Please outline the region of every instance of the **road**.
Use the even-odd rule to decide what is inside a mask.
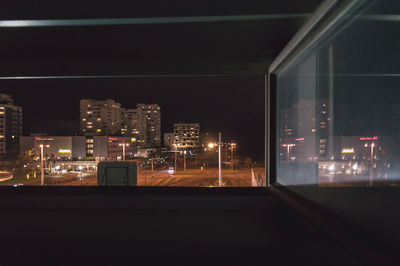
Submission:
[[[186,171],[182,170],[175,172],[163,169],[155,169],[153,173],[150,169],[139,168],[138,173],[138,186],[191,186],[212,187],[219,186],[218,169],[216,168],[202,170],[198,169],[189,169]],[[57,174],[45,175],[45,184],[49,186],[97,186],[97,173],[93,171],[94,172],[74,173]],[[246,187],[251,186],[251,169],[246,168],[233,171],[230,169],[223,169],[222,174],[222,185],[230,187]],[[13,178],[11,173],[7,172],[0,172],[0,182],[3,177],[6,182],[2,182],[1,185],[18,185],[35,186],[40,185],[40,175],[36,175],[36,178],[30,177],[28,180],[25,175],[23,176],[19,176]],[[255,176],[260,175],[265,179],[265,170],[261,166],[254,169]],[[82,185],[80,179],[81,175],[82,177]]]
[[[334,187],[342,186],[369,186],[370,182],[370,178],[369,175],[365,175],[343,174],[336,174],[320,173],[318,179],[318,186],[336,186]],[[373,186],[395,186],[399,185],[399,179],[391,179],[379,178],[375,177],[373,180]]]
[[[138,186],[196,186],[209,187],[218,186],[218,170],[216,169],[178,171],[176,174],[171,171],[165,170],[155,170],[152,173],[151,170],[139,169],[138,182]],[[236,171],[227,170],[222,170],[222,180],[223,186],[242,187],[251,186],[251,169],[243,169]],[[46,183],[52,185],[73,186],[77,186],[81,185],[78,174],[72,179],[64,178],[64,181],[58,177],[52,177],[53,181]],[[97,186],[97,181],[96,172],[88,172],[83,175],[82,185],[87,186]],[[264,168],[255,168],[254,171],[257,176],[258,172],[264,179],[265,177]]]
[[[5,171],[0,171],[0,182],[5,182],[3,181],[11,180],[13,178],[13,174],[11,172]]]

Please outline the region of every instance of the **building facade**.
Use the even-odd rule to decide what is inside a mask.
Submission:
[[[156,104],[138,104],[136,109],[137,114],[137,118],[135,126],[138,132],[138,136],[137,138],[139,142],[138,144],[142,147],[159,147],[161,144],[161,114],[160,107]]]
[[[86,158],[86,151],[85,144],[86,136],[20,136],[20,152],[21,154],[29,150],[34,150],[35,154],[39,157],[41,150],[40,145],[44,145],[43,151],[45,157],[54,160],[66,160],[64,159],[73,160],[80,160]]]
[[[119,144],[125,144],[125,152],[126,158],[131,157],[133,158],[137,150],[136,143],[131,137],[111,136],[24,136],[20,138],[20,152],[23,153],[33,149],[36,155],[40,157],[40,145],[44,144],[44,156],[51,160],[83,160],[87,159],[104,160],[121,160],[123,155],[123,147]]]
[[[0,155],[11,154],[18,154],[18,149],[20,136],[22,136],[23,126],[23,114],[22,107],[14,105],[14,102],[10,95],[4,94],[0,94]]]
[[[179,150],[196,149],[200,148],[200,124],[198,123],[175,123],[174,126],[174,132],[175,142]]]
[[[80,125],[81,133],[87,136],[125,136],[134,138],[138,146],[143,147],[157,147],[161,145],[161,116],[160,107],[156,104],[138,104],[135,109],[131,109],[121,108],[121,105],[113,100],[104,100],[104,101],[89,99],[82,99],[80,102]]]
[[[164,146],[170,148],[174,148],[175,141],[175,137],[174,133],[164,133]]]
[[[106,100],[81,99],[80,104],[80,129],[82,134],[91,136],[96,135],[117,135],[121,134],[122,123],[121,114],[121,105],[113,100],[108,99]]]
[[[313,156],[323,160],[329,157],[329,149],[333,149],[333,144],[330,140],[333,133],[332,126],[332,119],[327,99],[320,99],[318,100],[301,100],[294,104],[290,107],[281,109],[280,118],[280,127],[281,144],[286,145],[294,144],[292,140],[307,138],[307,142],[314,142],[309,144],[313,147],[313,150],[317,150],[317,155]]]
[[[137,152],[137,148],[136,141],[132,137],[112,136],[93,136],[93,153],[92,157],[96,160],[121,160],[123,156],[123,152],[124,148],[120,145],[125,144],[125,155],[126,159],[129,158],[133,158]]]

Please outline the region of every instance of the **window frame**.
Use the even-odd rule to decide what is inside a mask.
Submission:
[[[267,186],[280,186],[277,180],[277,169],[276,169],[278,145],[277,137],[279,136],[278,131],[278,116],[277,111],[278,107],[277,90],[278,92],[277,76],[299,56],[310,47],[329,29],[349,10],[355,6],[364,2],[366,0],[348,0],[344,1],[336,0],[325,0],[314,14],[295,35],[284,48],[270,66],[266,75],[266,133],[267,137],[266,142],[266,166]]]
[[[348,12],[366,4],[373,3],[366,0],[327,0],[318,8],[313,16],[298,32],[272,63],[266,75],[267,113],[266,119],[267,131],[267,171],[268,189],[277,197],[307,216],[334,238],[345,243],[363,257],[368,257],[369,262],[383,263],[389,257],[398,259],[398,254],[394,247],[398,246],[400,232],[397,228],[400,217],[396,203],[400,201],[400,187],[318,187],[318,185],[287,186],[279,183],[277,179],[277,160],[279,160],[279,136],[278,91],[277,76],[310,48],[329,30]],[[375,222],[381,220],[385,221],[385,225]]]

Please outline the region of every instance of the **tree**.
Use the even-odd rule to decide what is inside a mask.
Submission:
[[[30,149],[32,150],[27,150],[20,154],[18,158],[19,162],[20,169],[19,170],[25,174],[37,170],[37,162],[35,159],[36,154],[35,153],[34,149]]]

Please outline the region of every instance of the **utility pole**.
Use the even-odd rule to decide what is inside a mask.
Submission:
[[[83,177],[83,167],[81,166],[79,166],[80,174],[80,184],[82,187]]]
[[[44,186],[44,169],[43,154],[43,144],[40,145],[41,151],[41,186]]]
[[[174,164],[174,172],[178,171],[177,170],[177,151],[176,142],[174,139],[174,145],[175,149],[174,156],[175,161]]]
[[[232,142],[231,147],[231,166],[232,172],[234,169],[233,161],[234,151],[234,145]]]
[[[372,186],[373,186],[373,165],[374,155],[373,157],[374,149],[374,142],[372,142],[371,145],[371,158],[370,173],[369,172],[370,176],[369,185]]]
[[[186,171],[186,149],[184,152],[184,171]]]
[[[41,186],[44,186],[44,146],[43,144],[39,144],[41,145],[39,146],[41,150]],[[51,145],[46,145],[46,148],[49,148],[50,146]]]
[[[218,152],[218,156],[219,172],[219,185],[221,188],[222,184],[222,177],[221,160],[221,132],[219,132],[219,137]]]

